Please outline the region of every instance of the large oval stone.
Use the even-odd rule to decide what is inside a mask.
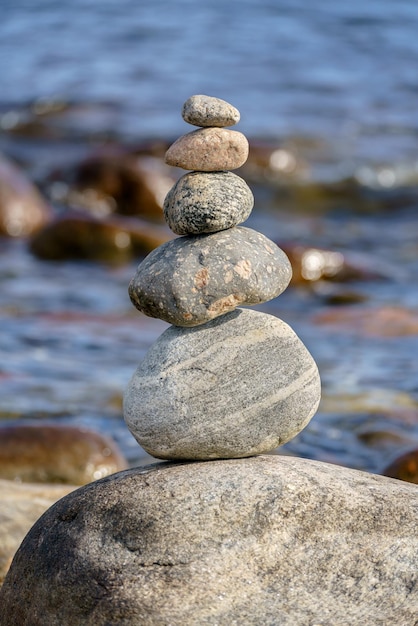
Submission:
[[[172,231],[179,235],[210,233],[231,228],[245,221],[251,213],[254,203],[254,197],[246,182],[241,178],[230,171],[206,173],[196,172],[188,173],[181,177],[168,193],[164,203],[164,214],[167,222]]]
[[[47,483],[65,483],[80,485],[98,479],[127,467],[127,463],[115,442],[101,433],[70,425],[45,423],[35,424],[24,424],[20,419],[14,424],[0,427],[0,477],[18,482]]]
[[[269,451],[290,440],[305,427],[316,411],[320,398],[320,381],[317,366],[305,346],[289,326],[274,316],[251,310],[238,309],[197,329],[170,327],[154,343],[134,374],[126,390],[124,401],[124,416],[129,429],[140,444],[149,454],[162,459],[202,460],[244,457]]]
[[[182,136],[174,142],[166,152],[165,158],[166,164],[189,170],[208,171],[233,170],[242,166],[247,161],[249,150],[248,140],[242,133],[224,128],[214,128],[201,128]]]
[[[207,235],[181,237],[165,243],[151,252],[140,264],[129,286],[129,294],[135,307],[148,316],[162,319],[172,324],[182,326],[197,326],[234,309],[241,304],[255,305],[273,299],[285,290],[291,278],[291,266],[284,252],[265,236],[251,229],[238,227]]]
[[[223,127],[235,125],[240,119],[240,114],[238,110],[226,101],[218,98],[204,95],[193,95],[183,104],[182,117],[186,122],[196,126],[205,127]]]
[[[275,456],[258,456],[253,458],[184,464],[163,463],[124,471],[76,490],[51,507],[31,529],[17,553],[0,594],[0,626],[233,626],[414,626],[418,613],[416,575],[418,568],[417,506],[418,491],[415,485],[307,459]]]

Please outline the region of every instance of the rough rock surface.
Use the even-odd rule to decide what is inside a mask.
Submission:
[[[159,318],[178,326],[196,326],[234,309],[241,304],[255,305],[273,299],[285,290],[291,278],[291,266],[285,253],[262,234],[243,226],[211,234],[177,238],[160,246],[149,254],[140,264],[129,286],[129,294],[134,305],[147,316]]]
[[[23,484],[13,481],[0,479],[0,586],[3,581],[15,553],[28,531],[38,518],[53,504],[76,487],[67,485],[33,484]],[[1,601],[0,603],[0,615],[1,613]]]
[[[247,161],[249,150],[248,140],[242,133],[224,128],[202,128],[182,136],[174,142],[166,152],[165,161],[168,165],[179,167],[188,170],[207,171],[233,170],[242,166]]]
[[[74,485],[81,485],[127,468],[127,463],[115,442],[102,434],[83,428],[59,424],[26,424],[20,422],[0,428],[0,477],[11,480],[39,483],[68,483]]]
[[[191,172],[180,178],[167,195],[164,204],[164,214],[167,222],[172,231],[179,235],[210,233],[231,228],[245,221],[251,213],[254,203],[254,197],[246,182],[241,178],[231,172],[213,172],[209,173]]]
[[[183,104],[182,115],[183,119],[190,124],[202,127],[223,127],[235,125],[240,119],[240,114],[237,109],[227,102],[219,98],[203,95],[193,95]]]
[[[320,382],[317,366],[306,348],[291,328],[274,316],[251,310],[238,309],[197,329],[169,327],[152,346],[134,374],[126,390],[124,402],[124,417],[133,435],[147,452],[158,458],[196,460],[241,457],[269,451],[288,441],[304,428],[316,411],[320,398]]]
[[[291,457],[261,456],[255,458],[179,465],[162,463],[146,468],[127,470],[81,488],[54,505],[34,526],[19,549],[0,594],[0,626],[44,626],[81,625],[165,626],[230,625],[261,626],[364,626],[415,625],[418,613],[418,539],[416,531],[418,488],[414,485],[323,463]]]

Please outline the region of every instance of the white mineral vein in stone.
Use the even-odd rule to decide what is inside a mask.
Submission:
[[[250,405],[231,414],[226,413],[225,418],[234,430],[236,426],[238,426],[246,422],[248,418],[256,411],[258,413],[263,410],[267,409],[284,400],[305,386],[316,374],[317,370],[316,366],[313,366],[291,383],[287,384],[276,392],[256,403]],[[189,425],[189,433],[183,437],[178,437],[176,443],[181,443],[193,440],[195,432],[200,433],[202,425],[199,423]],[[313,406],[311,411],[306,418],[306,422],[308,422],[316,410],[319,403],[319,398],[318,402]],[[272,445],[278,446],[280,442],[280,438],[276,436],[277,443]],[[274,435],[266,439],[269,440],[274,440]],[[259,443],[260,448],[263,443],[263,441]],[[167,449],[171,448],[168,445]]]
[[[268,329],[268,331],[260,331],[260,328],[253,331],[247,331],[245,334],[238,337],[222,338],[211,346],[194,357],[191,358],[169,366],[160,373],[160,377],[166,377],[178,371],[192,369],[195,365],[197,361],[201,361],[206,358],[210,360],[213,353],[219,350],[220,347],[232,349],[237,347],[240,348],[252,346],[271,340],[272,335],[280,338],[284,336],[286,332],[278,332],[278,329]],[[155,374],[148,376],[141,376],[141,385],[146,384],[148,380],[155,384]]]

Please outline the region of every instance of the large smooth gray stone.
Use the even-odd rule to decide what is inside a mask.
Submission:
[[[231,172],[191,172],[181,177],[168,193],[165,199],[163,208],[165,218],[172,231],[179,235],[210,233],[231,228],[245,221],[251,213],[254,203],[254,197],[246,182],[241,178]]]
[[[128,470],[80,488],[53,506],[32,528],[17,553],[0,595],[0,626],[231,626],[414,626],[418,613],[418,538],[417,533],[418,489],[415,485],[323,463],[290,457],[264,456],[247,459],[184,464],[165,464]]]
[[[177,238],[162,245],[151,252],[138,267],[129,287],[129,295],[135,307],[148,316],[162,319],[172,324],[182,326],[196,326],[234,309],[241,304],[254,305],[273,299],[285,290],[291,278],[291,265],[285,253],[265,236],[251,229],[240,227],[211,234]]]
[[[255,311],[239,309],[196,329],[169,327],[151,347],[130,381],[124,397],[124,417],[131,432],[145,450],[156,458],[199,460],[248,456],[269,451],[288,441],[304,428],[316,411],[320,398],[320,381],[317,366],[305,346],[289,326],[274,316]]]

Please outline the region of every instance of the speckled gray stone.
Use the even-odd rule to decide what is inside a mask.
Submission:
[[[228,129],[211,127],[212,128],[201,128],[182,136],[173,143],[166,152],[165,159],[167,164],[188,170],[207,171],[233,170],[242,166],[247,161],[249,150],[248,140],[242,133]]]
[[[178,326],[196,326],[234,309],[241,304],[254,305],[274,298],[284,291],[290,280],[292,271],[289,260],[283,251],[263,235],[251,229],[240,226],[213,234],[182,237],[169,241],[155,249],[142,261],[129,285],[129,294],[134,305],[147,316],[159,318]]]
[[[210,173],[190,172],[180,178],[167,195],[163,206],[165,218],[172,231],[179,235],[210,233],[233,227],[245,221],[251,213],[254,203],[254,197],[246,182],[241,178],[231,172],[214,172]]]
[[[124,416],[131,433],[149,454],[164,459],[206,460],[220,458],[244,457],[269,451],[290,440],[305,427],[316,411],[320,398],[320,381],[317,366],[306,348],[291,328],[275,316],[251,310],[239,309],[196,329],[186,329],[173,326],[166,330],[152,346],[134,374],[126,390],[124,401]]]
[[[182,116],[185,121],[193,125],[201,127],[223,127],[235,125],[240,119],[240,114],[237,109],[227,102],[219,98],[203,95],[193,95],[183,104]]]
[[[186,464],[160,463],[148,467],[127,470],[78,489],[51,507],[30,531],[19,550],[0,593],[0,626],[201,626],[414,626],[418,613],[418,541],[417,528],[418,486],[308,459],[274,456],[259,456],[254,458]]]

